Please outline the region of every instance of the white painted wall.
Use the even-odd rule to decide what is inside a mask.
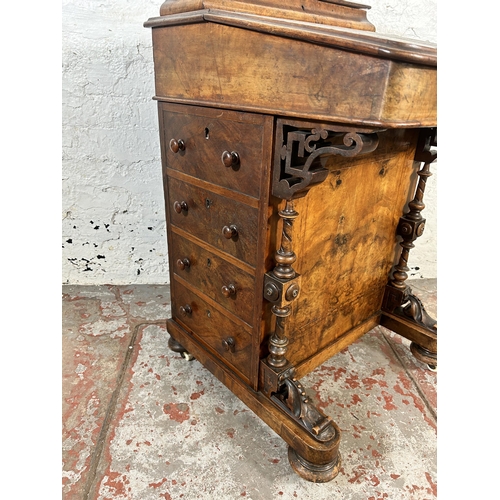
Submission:
[[[168,282],[167,251],[156,102],[152,100],[154,86],[151,32],[142,26],[146,19],[159,14],[161,0],[63,0],[62,10],[63,28],[62,82],[63,182],[62,232],[63,236],[63,282],[70,284],[156,284]],[[372,7],[368,16],[379,32],[399,35],[422,40],[436,41],[437,0],[366,0]],[[425,200],[428,206],[423,214],[428,220],[426,229],[411,254],[412,277],[436,277],[436,175],[429,180]]]

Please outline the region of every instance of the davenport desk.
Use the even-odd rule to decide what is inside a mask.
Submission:
[[[318,483],[334,479],[340,467],[340,430],[333,420],[313,405],[299,379],[379,324],[411,340],[412,354],[428,365],[437,365],[437,325],[406,283],[410,250],[425,228],[423,196],[431,164],[436,159],[436,49],[433,45],[377,34],[365,16],[368,6],[340,0],[165,0],[159,14],[144,24],[152,29],[155,76],[155,98],[158,104],[172,299],[172,318],[167,321],[170,348],[198,360],[289,444],[289,463],[301,477]]]

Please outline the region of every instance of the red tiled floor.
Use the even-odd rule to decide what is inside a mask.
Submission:
[[[436,498],[436,374],[412,358],[407,342],[382,327],[377,328],[319,367],[302,380],[315,403],[335,420],[343,432],[341,447],[343,462],[341,472],[332,482],[320,485],[306,482],[293,473],[288,463],[286,444],[197,361],[188,362],[167,348],[168,335],[162,323],[169,314],[168,286],[142,286],[120,287],[63,287],[63,425],[63,499],[68,500],[136,499],[141,500],[186,498],[231,499],[243,497],[256,500],[278,498],[375,500],[380,498],[420,500]],[[435,281],[419,281],[417,290],[431,314],[435,312]]]

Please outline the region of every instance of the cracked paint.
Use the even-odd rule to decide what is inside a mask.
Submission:
[[[377,328],[301,380],[319,407],[335,420],[343,432],[341,451],[343,462],[339,475],[333,482],[322,485],[307,483],[293,473],[288,463],[285,443],[195,360],[189,363],[166,348],[167,334],[163,325],[142,325],[134,344],[117,405],[106,438],[90,499],[95,500],[112,499],[213,498],[228,500],[241,497],[263,500],[271,498],[291,498],[326,500],[348,494],[350,500],[380,499],[427,500],[436,496],[435,440],[436,430],[432,401],[424,402],[415,384],[422,382],[430,385],[435,374],[422,376],[423,370],[412,361],[404,370],[400,362],[410,363],[411,356],[396,358],[384,329]],[[151,314],[156,318],[169,316],[165,287],[154,286],[143,288],[128,285],[120,287],[65,287],[64,304],[72,312],[65,315],[65,327],[72,340],[72,358],[67,380],[74,389],[65,391],[66,397],[63,484],[65,500],[77,500],[87,477],[90,462],[119,369],[124,359],[116,359],[116,352],[127,353],[133,326]],[[112,337],[112,332],[102,324],[117,321],[116,326],[128,324],[125,337]],[[112,354],[108,362],[98,356]],[[397,409],[383,409],[390,403]],[[115,344],[120,351],[109,350]],[[398,342],[397,349],[406,347]]]

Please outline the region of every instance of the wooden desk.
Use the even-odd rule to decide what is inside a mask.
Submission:
[[[289,444],[289,460],[296,473],[309,480],[324,483],[338,474],[340,432],[336,424],[311,403],[299,379],[380,323],[411,340],[413,354],[428,365],[437,365],[437,325],[406,284],[409,252],[425,227],[423,196],[431,164],[435,159],[436,127],[436,48],[432,45],[378,35],[366,18],[366,6],[345,1],[319,0],[288,1],[285,8],[276,0],[231,1],[166,0],[159,15],[144,24],[152,28],[156,91],[158,104],[172,296],[172,318],[167,321],[170,349],[193,355]]]

